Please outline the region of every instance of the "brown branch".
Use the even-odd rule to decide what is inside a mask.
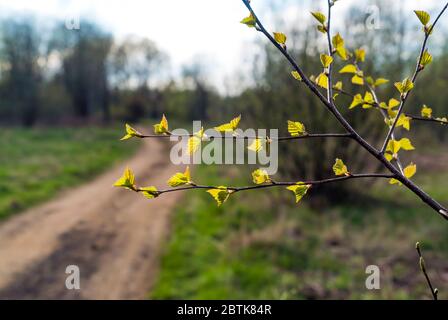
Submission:
[[[388,179],[396,177],[390,174],[382,174],[368,173],[366,174],[351,174],[346,176],[323,179],[324,180],[316,180],[302,181],[301,183],[293,182],[272,182],[268,184],[255,185],[251,186],[235,187],[234,186],[226,187],[226,189],[233,192],[237,192],[260,189],[285,186],[302,185],[320,185],[344,181],[353,179],[372,178],[386,178]],[[190,190],[199,189],[218,189],[220,186],[202,185],[198,185],[193,183],[189,186],[160,190],[156,190],[157,195],[173,192]],[[146,190],[142,189],[138,189],[134,190],[137,192],[142,192]]]
[[[279,141],[300,140],[312,138],[350,138],[354,137],[348,133],[308,133],[301,136],[283,136],[277,137],[255,136],[232,136],[228,135],[220,136],[211,136],[207,138],[212,139],[230,139],[237,140],[268,139],[274,141]],[[181,138],[185,137],[191,137],[195,134],[176,135],[178,134],[164,135],[157,135],[142,135],[138,137],[143,139],[150,138],[164,138],[177,137]]]
[[[448,125],[448,122],[446,121],[445,121],[431,117],[432,118],[429,118],[418,116],[413,115],[405,114],[406,116],[411,118],[411,119],[416,121],[433,122],[438,123],[444,125]]]
[[[249,0],[242,0],[243,4],[247,7],[256,22],[257,30],[263,33],[268,39],[282,54],[299,74],[307,88],[313,92],[316,96],[334,116],[340,124],[344,127],[346,131],[352,135],[354,140],[374,157],[384,165],[395,177],[399,181],[418,196],[421,200],[432,208],[445,219],[448,220],[448,214],[447,209],[431,197],[410,180],[403,175],[398,169],[385,158],[383,152],[380,152],[364,139],[357,132],[340,113],[333,103],[328,102],[327,100],[305,74],[288,52],[278,43],[275,40],[265,28],[258,18],[251,6]]]
[[[418,241],[415,246],[416,249],[419,256],[419,265],[421,270],[425,277],[425,278],[434,300],[438,300],[438,289],[433,287],[433,286],[429,277],[426,270],[425,262],[420,249],[420,244]]]
[[[334,56],[333,48],[332,44],[331,35],[331,9],[333,5],[332,0],[328,0],[328,20],[326,28],[327,32],[328,50],[328,55],[332,57]],[[331,63],[328,68],[328,72],[327,97],[328,102],[331,104],[333,103],[333,89],[332,72],[333,68],[332,67],[333,63]]]

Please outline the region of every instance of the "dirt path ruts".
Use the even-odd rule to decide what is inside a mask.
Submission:
[[[132,192],[112,187],[113,182],[121,175],[126,164],[135,172],[138,182],[161,186],[177,169],[167,160],[167,151],[164,144],[155,140],[150,143],[146,142],[138,153],[131,159],[105,173],[86,185],[67,191],[56,199],[20,214],[0,224],[0,299],[143,299],[152,285],[158,266],[158,259],[161,244],[167,237],[170,211],[179,199],[181,193],[171,193],[152,201]],[[65,286],[66,275],[65,270],[68,265],[76,265],[80,268],[81,290],[68,290]]]

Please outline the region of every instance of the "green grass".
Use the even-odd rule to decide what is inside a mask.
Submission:
[[[117,161],[126,157],[135,150],[137,145],[133,143],[120,143],[118,139],[123,130],[116,128],[107,128],[90,127],[86,128],[19,129],[15,128],[1,129],[0,149],[0,219],[7,217],[53,196],[60,191],[92,179],[97,174],[106,169]]]
[[[221,208],[217,208],[211,197],[203,191],[193,191],[179,206],[173,218],[172,234],[162,259],[160,276],[149,297],[157,299],[387,299],[431,298],[418,265],[418,260],[414,247],[416,241],[421,241],[429,272],[439,290],[441,298],[448,298],[448,287],[446,283],[448,250],[448,225],[404,188],[388,185],[385,180],[365,189],[373,196],[369,200],[317,209],[309,207],[307,199],[295,206],[293,194],[284,190],[269,190],[237,194],[229,199]],[[233,168],[198,167],[193,174],[196,182],[246,184],[250,183],[248,172],[241,172]],[[433,173],[431,178],[420,179],[424,187],[442,199],[447,199],[446,183],[447,173],[437,175]],[[366,290],[365,285],[365,267],[371,264],[379,265],[381,272],[381,290]],[[313,197],[313,191],[306,197]]]

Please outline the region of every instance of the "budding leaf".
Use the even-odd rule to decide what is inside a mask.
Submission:
[[[157,134],[167,134],[169,130],[168,122],[164,114],[163,114],[162,118],[159,124],[155,124],[154,127],[154,132]]]
[[[241,115],[239,115],[239,116],[233,119],[229,122],[214,128],[216,131],[223,132],[233,132],[236,130],[241,119]]]
[[[348,73],[355,74],[357,73],[357,69],[356,66],[352,64],[349,64],[345,66],[338,72],[342,74],[343,73]]]
[[[409,131],[410,129],[410,122],[411,118],[406,116],[407,115],[401,114],[397,122],[396,126],[398,127],[402,126],[405,129]]]
[[[123,174],[114,184],[115,187],[120,187],[128,189],[134,191],[136,191],[137,188],[135,184],[135,174],[130,170],[132,169],[126,168],[123,173]]]
[[[240,23],[244,24],[251,28],[255,27],[256,26],[256,22],[255,18],[251,13],[250,15],[242,20],[241,21]]]
[[[323,25],[324,25],[326,21],[326,17],[323,13],[319,12],[311,12],[311,13],[316,20]]]
[[[344,41],[340,34],[338,32],[332,39],[333,46],[335,51],[339,57],[343,60],[348,60],[347,51],[344,45]]]
[[[265,169],[258,169],[252,172],[252,174],[253,182],[256,184],[262,184],[271,181],[269,176]]]
[[[357,62],[364,62],[365,60],[366,53],[365,49],[359,48],[361,49],[356,49],[355,52],[355,58]]]
[[[380,86],[381,85],[385,84],[389,82],[389,80],[384,78],[379,78],[375,80],[374,85],[376,87]]]
[[[432,109],[425,105],[424,104],[421,110],[421,116],[427,118],[432,118]]]
[[[152,199],[158,197],[160,193],[159,192],[156,187],[152,186],[148,186],[150,187],[146,187],[140,188],[140,190],[145,197],[149,199]]]
[[[324,68],[328,68],[331,64],[333,62],[333,58],[330,56],[326,54],[321,54],[320,57],[321,62]]]
[[[406,167],[403,171],[405,177],[409,179],[413,177],[415,174],[417,170],[417,166],[414,164],[412,163]],[[396,179],[392,178],[389,182],[391,184],[395,184],[402,185],[402,183]]]
[[[120,140],[127,140],[133,137],[137,137],[139,138],[143,137],[143,135],[135,129],[128,124],[125,125],[126,129],[126,135],[121,138]]]
[[[252,143],[248,146],[248,150],[250,150],[254,152],[258,152],[262,150],[263,148],[263,144],[262,140],[257,138],[258,139],[254,139]]]
[[[285,45],[287,38],[285,34],[280,32],[275,32],[273,33],[275,41],[278,43],[282,45]]]
[[[291,136],[301,136],[306,135],[306,130],[304,124],[303,124],[300,122],[294,122],[289,120],[287,121],[288,127],[288,132],[289,132]]]
[[[402,149],[408,151],[413,150],[415,149],[411,142],[408,138],[403,138],[399,140],[399,143]]]
[[[351,80],[353,84],[360,85],[360,86],[364,85],[364,79],[360,76],[358,75],[354,75]]]
[[[287,187],[286,189],[292,191],[294,194],[296,199],[296,203],[298,203],[306,194],[311,186],[312,185],[307,185],[302,182],[297,182],[297,184],[292,186]]]
[[[361,94],[356,94],[354,97],[352,102],[349,108],[350,109],[352,109],[361,104],[364,103],[364,100]]]
[[[187,140],[187,154],[189,155],[193,155],[199,148],[201,144],[201,141],[205,139],[206,137],[206,135],[204,133],[204,129],[202,128]]]
[[[339,91],[343,90],[343,83],[340,81],[337,82],[337,83],[333,85],[333,88]]]
[[[291,74],[294,78],[295,79],[299,81],[302,81],[302,77],[300,76],[299,72],[295,71],[292,71]]]
[[[423,54],[421,59],[420,64],[423,68],[430,64],[431,63],[433,59],[432,55],[427,51],[429,50],[425,50]]]
[[[329,88],[328,87],[328,77],[325,73],[321,73],[316,79],[316,84],[325,89]]]
[[[210,189],[206,191],[214,198],[218,205],[218,207],[222,205],[229,197],[231,193],[227,188],[223,186],[219,186],[218,188]]]
[[[408,77],[401,82],[397,82],[396,81],[395,86],[397,89],[402,95],[405,94],[410,91],[414,88],[414,84]]]
[[[366,109],[372,108],[375,101],[373,96],[372,93],[367,91],[365,94],[363,101],[364,100],[363,108]]]
[[[180,172],[173,175],[167,182],[168,185],[172,187],[177,187],[182,185],[189,184],[191,183],[191,179],[190,174],[189,167],[187,167],[184,173],[180,173]]]
[[[414,11],[416,15],[422,24],[422,25],[426,26],[429,23],[430,19],[430,15],[426,11],[416,10]]]
[[[347,167],[342,160],[337,158],[334,165],[333,166],[333,170],[336,176],[340,176],[344,175],[348,176],[349,174]]]

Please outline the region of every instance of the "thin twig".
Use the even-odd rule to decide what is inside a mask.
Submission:
[[[329,57],[330,55],[332,58],[334,54],[333,49],[331,37],[331,16],[332,0],[328,0],[328,21],[326,29],[327,29],[328,52]],[[333,97],[332,72],[333,68],[332,67],[333,63],[330,63],[328,70],[327,98],[328,102],[332,104]]]
[[[430,289],[434,300],[438,300],[438,289],[433,287],[433,286],[429,277],[426,270],[425,262],[420,249],[420,244],[418,241],[415,246],[419,256],[419,262],[420,268],[425,277],[427,283]]]
[[[429,122],[433,122],[438,123],[444,125],[448,125],[448,122],[440,119],[432,118],[434,117],[429,118],[418,116],[406,114],[405,115],[413,120],[420,121]]]
[[[314,138],[350,138],[354,137],[348,133],[308,133],[300,136],[282,136],[278,137],[258,136],[259,135],[253,136],[234,136],[230,135],[218,136],[210,136],[206,139],[224,139],[243,140],[262,139],[266,139],[274,141],[279,141],[300,140]],[[142,135],[138,137],[143,139],[150,138],[172,138],[170,137],[178,138],[185,138],[194,136],[194,134],[188,134],[182,135],[172,134],[170,135]]]
[[[406,113],[401,113],[403,114],[407,117],[411,118],[413,120],[418,121],[429,122],[433,122],[438,123],[444,125],[448,125],[448,122],[441,119],[433,118],[435,117],[428,118],[420,116],[410,114]],[[336,88],[333,87],[333,90],[343,95],[353,98],[355,97],[355,95],[345,90]],[[370,102],[364,101],[364,104],[366,104],[379,108],[385,112],[385,110],[384,109],[380,107],[379,101],[378,100],[374,102]]]
[[[426,47],[429,38],[435,26],[445,11],[448,7],[448,2],[443,8],[430,28],[425,34],[424,40],[421,48],[420,53],[414,73],[411,80],[414,85],[418,75],[423,69],[421,63]],[[401,96],[401,102],[399,107],[398,112],[392,125],[390,128],[385,140],[381,149],[381,153],[384,153],[387,147],[388,143],[391,138],[399,119],[399,118],[403,111],[405,104],[408,99],[410,92],[408,92]]]
[[[319,185],[349,180],[353,179],[372,178],[388,178],[386,179],[394,178],[394,175],[388,174],[381,174],[369,173],[367,174],[351,174],[346,176],[330,178],[321,180],[315,180],[296,182],[272,182],[268,184],[255,185],[251,186],[233,187],[235,186],[226,187],[227,190],[234,192],[238,192],[252,190],[269,188],[276,187],[298,185]],[[218,189],[220,186],[202,185],[192,184],[192,185],[183,187],[160,190],[156,192],[159,195],[166,193],[189,190],[200,189]],[[145,189],[136,189],[137,192],[143,192]]]

